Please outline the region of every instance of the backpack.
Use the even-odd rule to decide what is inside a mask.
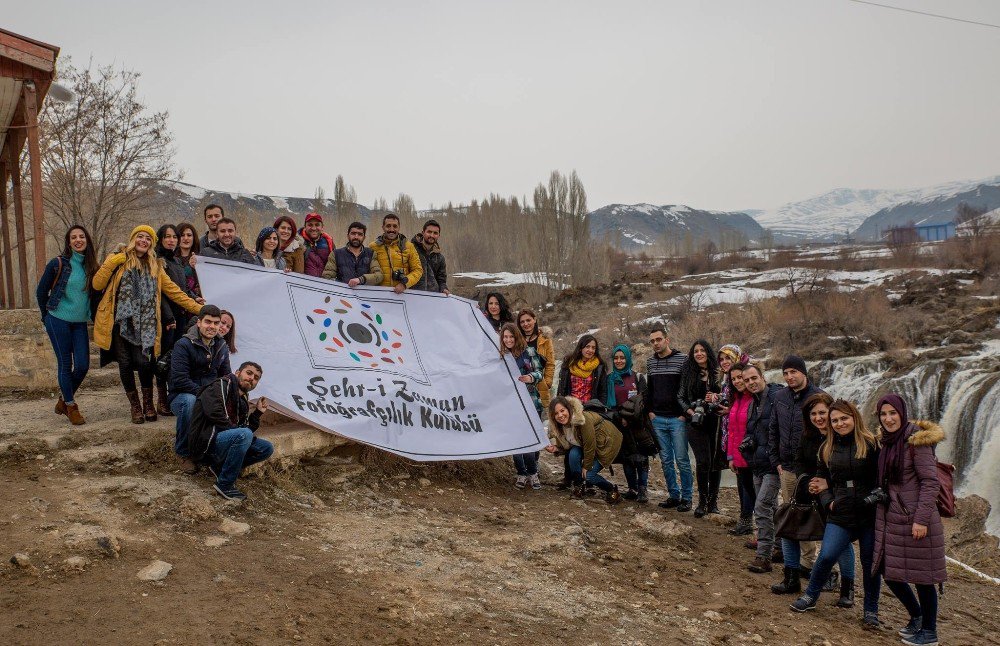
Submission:
[[[583,404],[584,410],[596,413],[601,416],[604,420],[613,424],[617,427],[616,418],[617,420],[617,413],[613,410],[608,408],[604,403],[597,399],[591,399]]]
[[[940,486],[937,498],[936,503],[940,516],[944,518],[950,518],[955,516],[955,501],[953,475],[955,469],[954,465],[936,461],[938,479]]]

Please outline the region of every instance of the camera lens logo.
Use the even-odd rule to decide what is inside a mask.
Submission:
[[[371,367],[379,367],[379,360],[390,364],[397,363],[401,364],[405,363],[403,356],[395,351],[403,347],[403,334],[400,330],[387,328],[382,316],[369,303],[361,303],[359,313],[368,323],[346,322],[342,318],[336,321],[328,315],[348,315],[355,305],[344,299],[335,300],[330,296],[326,296],[323,300],[328,309],[318,307],[305,317],[308,322],[323,329],[318,336],[318,341],[331,343],[324,348],[331,353],[345,352],[356,362],[361,363],[368,361]],[[374,343],[376,353],[361,349]]]
[[[302,286],[289,286],[296,315],[296,319],[304,344],[314,368],[378,370],[412,378],[422,383],[429,383],[421,363],[406,315],[405,304],[399,301],[343,296]]]

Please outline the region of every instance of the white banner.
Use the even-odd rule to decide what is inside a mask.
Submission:
[[[324,430],[416,460],[477,459],[537,451],[549,442],[513,359],[499,357],[497,336],[474,302],[460,297],[410,290],[399,296],[386,287],[349,288],[341,283],[244,264],[200,257],[196,268],[205,300],[235,314],[238,353],[230,358],[234,369],[245,360],[261,364],[263,376],[252,396],[265,396],[276,410]]]

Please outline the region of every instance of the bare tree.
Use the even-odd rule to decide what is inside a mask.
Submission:
[[[167,127],[168,112],[152,112],[138,98],[139,72],[109,66],[78,68],[65,61],[60,69],[59,81],[72,87],[76,97],[74,101],[63,103],[52,101],[46,103],[40,117],[45,206],[49,216],[63,226],[50,229],[59,241],[66,228],[78,222],[89,228],[99,253],[106,251],[117,228],[127,230],[146,212],[156,207],[163,199],[159,189],[161,182],[179,180],[181,176],[174,164],[173,138]]]
[[[312,203],[312,211],[321,214],[325,213],[326,207],[325,189],[321,186],[318,186],[315,191]]]

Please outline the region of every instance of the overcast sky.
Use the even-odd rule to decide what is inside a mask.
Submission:
[[[836,188],[907,188],[1000,174],[1000,30],[919,16],[843,0],[744,0],[624,2],[481,2],[470,0],[431,2],[133,2],[38,0],[5,4],[2,27],[58,46],[77,63],[114,63],[142,71],[141,92],[151,108],[168,111],[185,180],[211,189],[307,197],[321,184],[330,195],[338,172],[355,186],[362,204],[407,191],[419,208],[496,193],[526,195],[554,169],[579,171],[592,209],[613,202],[683,203],[702,208],[731,209],[771,207]],[[885,3],[1000,25],[1000,3],[995,0],[880,0]]]

